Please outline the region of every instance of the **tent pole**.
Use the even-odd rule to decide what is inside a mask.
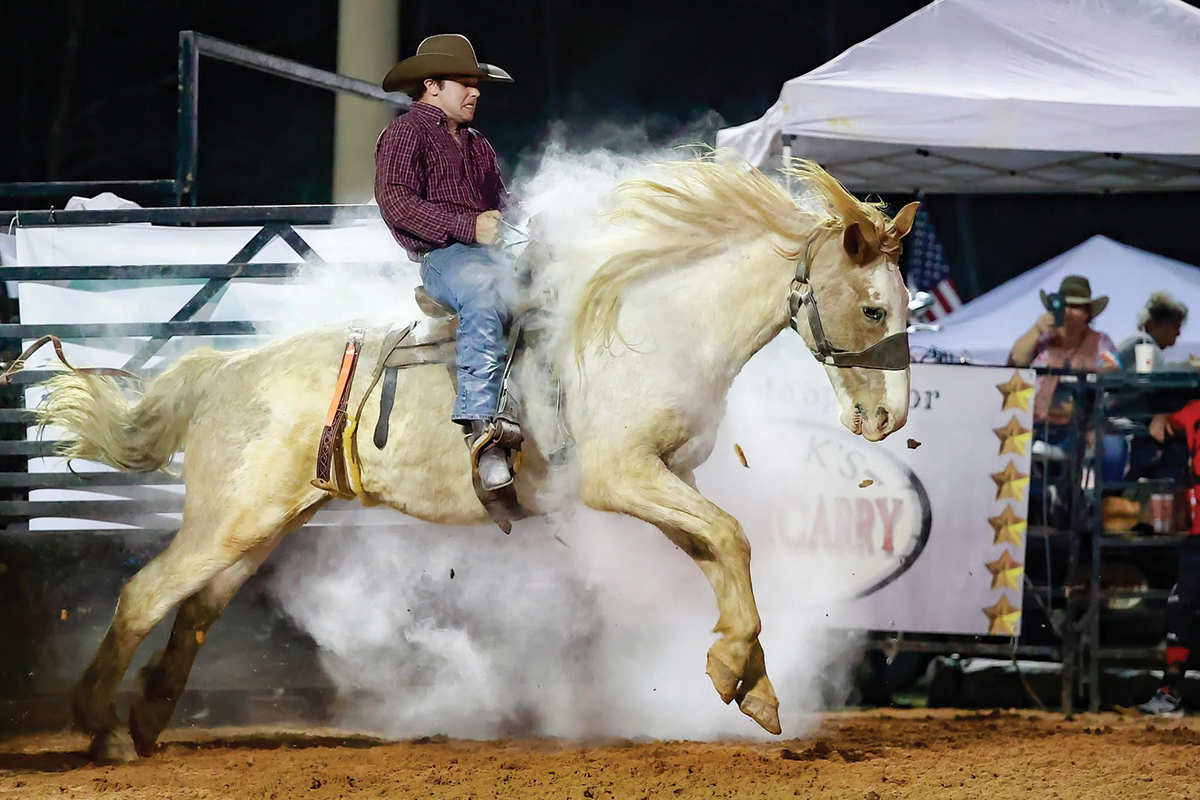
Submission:
[[[792,146],[793,136],[786,134],[782,134],[782,146],[781,167],[787,167],[792,157]],[[784,177],[786,190],[790,193],[792,186],[791,176],[785,172]]]

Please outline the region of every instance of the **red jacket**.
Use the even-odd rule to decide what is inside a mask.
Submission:
[[[1170,415],[1169,419],[1172,426],[1183,431],[1186,437],[1187,445],[1192,455],[1192,468],[1195,473],[1200,466],[1200,400],[1194,400],[1185,405],[1181,410]],[[1200,535],[1200,485],[1190,487],[1189,493],[1192,520],[1191,535]]]

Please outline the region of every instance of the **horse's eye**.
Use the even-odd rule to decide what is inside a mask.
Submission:
[[[873,307],[863,307],[863,315],[873,322],[878,322],[882,321],[886,313],[884,309]]]

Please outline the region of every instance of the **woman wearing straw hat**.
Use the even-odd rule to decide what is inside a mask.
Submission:
[[[1046,312],[1018,339],[1009,355],[1008,363],[1013,366],[1051,368],[1091,372],[1117,368],[1120,363],[1111,337],[1092,328],[1092,321],[1109,305],[1107,296],[1093,297],[1089,281],[1084,276],[1070,275],[1064,278],[1057,292],[1050,295],[1042,290],[1041,299]],[[1061,497],[1070,496],[1069,473],[1060,462],[1074,446],[1074,405],[1076,384],[1063,381],[1059,375],[1041,374],[1038,379],[1034,403],[1034,453],[1042,452],[1048,460],[1034,460],[1033,469],[1041,478],[1031,482],[1030,523],[1047,524],[1062,522],[1066,509],[1046,487],[1054,484]],[[1124,470],[1127,452],[1124,438],[1104,437],[1101,455],[1104,480],[1119,480]],[[1056,325],[1055,308],[1060,315],[1061,323]]]
[[[1008,362],[1011,366],[1056,368],[1092,372],[1120,367],[1117,349],[1109,336],[1092,328],[1092,322],[1107,306],[1110,299],[1106,296],[1093,298],[1089,281],[1084,276],[1068,275],[1062,281],[1057,293],[1049,295],[1044,291],[1040,292],[1042,303],[1046,310],[1029,330],[1018,339],[1009,355]],[[1052,375],[1043,375],[1039,379],[1034,412],[1034,421],[1064,424],[1071,422],[1071,392],[1059,392],[1059,377]],[[1062,302],[1062,324],[1056,325],[1052,309],[1058,302]]]

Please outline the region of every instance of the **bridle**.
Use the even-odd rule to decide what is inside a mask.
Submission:
[[[855,367],[895,371],[907,369],[910,362],[907,331],[902,331],[885,337],[875,344],[861,351],[848,351],[835,348],[829,341],[824,331],[808,274],[814,243],[820,234],[814,233],[807,239],[802,256],[797,261],[797,268],[789,296],[790,326],[800,334],[799,314],[802,307],[807,313],[807,321],[815,346],[808,347],[816,359],[824,365],[842,368]]]

